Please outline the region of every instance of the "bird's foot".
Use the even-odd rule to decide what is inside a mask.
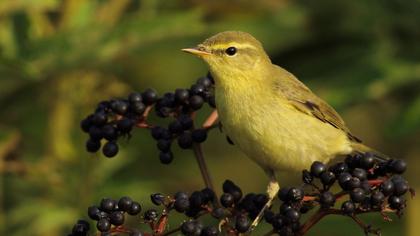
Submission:
[[[280,187],[278,182],[275,180],[271,180],[268,185],[267,189],[268,199],[267,203],[266,203],[257,216],[252,223],[248,231],[249,232],[253,231],[255,228],[259,223],[264,215],[265,211],[270,208],[274,199],[277,195],[279,191]]]

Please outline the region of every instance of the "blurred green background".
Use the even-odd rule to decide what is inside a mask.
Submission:
[[[197,44],[212,34],[225,30],[241,30],[249,32],[260,39],[274,62],[288,69],[334,106],[343,116],[354,133],[368,144],[392,156],[404,159],[410,164],[406,176],[412,185],[419,190],[420,156],[420,0],[355,1],[311,0],[210,1],[195,0],[2,0],[0,6],[0,235],[64,235],[80,217],[86,218],[86,210],[89,205],[98,203],[105,196],[117,198],[126,194],[146,203],[152,192],[173,193],[178,190],[192,191],[204,187],[191,152],[176,150],[174,163],[168,166],[159,164],[157,148],[146,130],[135,130],[130,141],[121,142],[121,151],[116,158],[110,159],[88,154],[83,146],[87,136],[79,129],[79,121],[92,111],[99,101],[127,95],[131,91],[154,87],[161,93],[180,87],[189,87],[197,77],[207,74],[206,66],[197,59],[182,53],[179,49]],[[232,179],[246,191],[264,192],[267,180],[262,170],[226,142],[224,136],[215,130],[203,147],[215,184],[220,187],[224,179]],[[363,217],[367,222],[382,227],[384,235],[419,235],[414,223],[420,220],[420,202],[418,198],[409,202],[409,208],[401,220],[394,217],[394,223],[385,223],[379,215]],[[308,235],[363,235],[362,231],[350,220],[343,217],[329,217],[316,226]],[[201,114],[201,120],[209,113],[208,109]]]

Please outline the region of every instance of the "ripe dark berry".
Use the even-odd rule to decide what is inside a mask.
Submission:
[[[174,108],[176,106],[176,102],[175,95],[174,93],[167,92],[169,93],[165,93],[164,96],[160,102],[162,103],[160,104],[166,107]]]
[[[156,102],[158,98],[158,95],[155,90],[151,89],[147,89],[142,93],[142,97],[143,101],[146,105],[150,105]]]
[[[355,168],[352,172],[352,175],[357,178],[361,181],[366,180],[367,178],[367,172],[363,169],[359,168]]]
[[[110,158],[115,156],[118,153],[119,149],[117,143],[113,141],[109,141],[103,146],[102,151],[105,156]]]
[[[315,177],[320,177],[321,173],[325,171],[326,171],[326,166],[322,162],[316,161],[314,162],[313,162],[310,168],[310,170],[311,174]]]
[[[120,115],[124,115],[128,110],[128,103],[122,100],[116,100],[111,103],[111,107],[114,112]]]
[[[186,102],[188,100],[189,96],[189,91],[186,89],[176,89],[175,92],[175,100],[178,104],[182,104]]]
[[[352,177],[347,183],[347,189],[350,190],[355,188],[359,188],[361,186],[361,182],[359,178],[355,177]]]
[[[144,220],[149,221],[156,221],[158,217],[158,213],[157,210],[153,209],[150,209],[146,211],[143,216],[144,218]]]
[[[88,215],[90,219],[95,220],[99,220],[100,218],[101,213],[100,209],[96,206],[90,206],[88,209]]]
[[[286,220],[289,222],[293,223],[299,221],[300,215],[300,214],[297,210],[293,209],[290,209],[286,211],[284,215]]]
[[[290,187],[284,187],[280,189],[279,192],[278,196],[281,201],[285,202],[289,201],[288,194],[288,193],[290,189]]]
[[[92,118],[93,116],[91,115],[87,117],[81,121],[80,126],[84,133],[85,131],[85,133],[89,132],[90,127],[93,125],[92,122]]]
[[[302,173],[302,180],[305,184],[309,184],[312,183],[313,179],[313,177],[308,170],[303,170]]]
[[[168,127],[168,130],[173,134],[178,134],[183,132],[183,130],[184,130],[182,125],[180,121],[176,120],[172,122],[171,122]]]
[[[100,209],[104,211],[109,213],[112,212],[115,206],[115,201],[113,199],[107,198],[103,198],[101,201],[100,205]]]
[[[257,194],[254,198],[253,200],[255,205],[260,209],[262,209],[268,201],[268,196],[265,194]]]
[[[279,232],[279,235],[282,236],[294,236],[295,234],[293,232],[292,228],[289,226],[284,226],[286,227],[282,227]]]
[[[292,187],[288,192],[288,196],[287,198],[291,201],[297,202],[302,200],[304,196],[304,191],[300,188]]]
[[[139,203],[135,201],[133,201],[129,210],[127,210],[127,213],[131,215],[136,215],[140,213],[141,211],[141,207]]]
[[[124,196],[125,197],[121,197],[118,202],[118,206],[120,210],[128,212],[130,210],[133,203],[132,199],[130,197]]]
[[[181,231],[184,235],[189,236],[193,236],[196,231],[196,226],[197,226],[195,221],[189,220],[191,221],[188,221],[184,222],[181,226]]]
[[[88,139],[86,143],[86,149],[87,151],[92,153],[96,152],[100,149],[101,145],[100,141],[99,140],[89,139]]]
[[[190,203],[187,197],[186,199],[183,198],[177,198],[175,201],[174,206],[175,210],[181,213],[186,211],[190,206]]]
[[[158,149],[163,152],[167,152],[170,151],[171,143],[171,141],[169,140],[164,139],[160,139],[159,141],[158,139],[157,145]]]
[[[192,128],[193,124],[193,120],[192,119],[189,115],[183,114],[178,117],[178,120],[181,124],[184,130],[188,130],[188,129]]]
[[[131,103],[143,102],[142,101],[142,97],[141,93],[135,92],[131,93],[130,93],[128,97],[128,101]]]
[[[214,200],[216,196],[214,192],[214,191],[209,188],[205,188],[201,190],[201,192],[203,196],[203,200],[206,204],[207,203]]]
[[[276,215],[271,224],[272,224],[273,228],[278,230],[282,229],[285,224],[286,224],[286,220],[284,219],[283,215],[278,215],[280,214]]]
[[[215,236],[219,235],[219,232],[217,227],[213,226],[207,226],[205,227],[204,227],[202,231],[200,236]]]
[[[224,209],[221,207],[217,207],[219,208],[214,208],[211,214],[212,214],[213,217],[217,219],[222,219],[225,215]]]
[[[113,141],[113,140],[117,139],[118,135],[118,134],[115,128],[111,125],[106,125],[102,127],[102,131],[103,137],[109,141]]]
[[[206,88],[210,87],[213,84],[212,79],[211,79],[206,76],[207,77],[202,77],[198,79],[196,83],[199,84],[203,85]]]
[[[250,226],[250,222],[247,216],[243,215],[240,215],[236,217],[235,228],[238,232],[243,233],[247,232]]]
[[[385,199],[385,197],[383,193],[378,191],[376,192],[374,192],[371,196],[371,204],[374,206],[380,206],[383,202]]]
[[[350,155],[346,157],[345,162],[348,166],[351,170],[352,169],[356,168],[360,166],[360,161],[362,157],[362,155],[360,154],[356,154],[354,155]]]
[[[326,186],[330,186],[334,183],[336,179],[334,173],[330,171],[326,171],[321,173],[320,178],[321,182]]]
[[[338,179],[339,185],[340,185],[342,189],[347,190],[348,190],[348,183],[352,178],[352,177],[349,173],[345,172],[340,174]]]
[[[189,98],[189,104],[190,106],[193,110],[197,110],[201,108],[204,102],[203,98],[202,97],[197,95],[194,95]]]
[[[387,196],[391,195],[394,191],[395,187],[394,188],[394,183],[390,180],[385,180],[380,186],[380,191],[386,196]]]
[[[355,210],[355,204],[351,201],[346,201],[342,203],[341,210],[342,210],[344,214],[352,214]]]
[[[328,208],[333,206],[335,202],[336,198],[335,198],[334,194],[328,191],[324,192],[323,191],[320,195],[320,203],[322,208]]]
[[[399,196],[404,195],[409,189],[409,187],[406,181],[400,181],[402,180],[393,182],[394,184],[394,195]]]
[[[193,130],[191,134],[192,138],[193,141],[199,143],[204,142],[207,138],[207,130],[205,129],[197,129]]]
[[[365,196],[365,191],[363,189],[359,188],[357,188],[353,189],[350,193],[350,197],[353,202],[358,203],[362,202],[364,200]]]
[[[173,153],[170,151],[166,152],[160,152],[159,157],[160,162],[163,164],[170,164],[173,160]]]
[[[200,208],[204,203],[203,199],[204,197],[202,193],[203,192],[198,191],[194,191],[191,195],[189,199],[190,203],[190,206],[194,208]]]
[[[272,224],[274,221],[276,217],[276,215],[273,211],[269,210],[266,210],[264,213],[264,219],[267,223]]]
[[[129,133],[132,129],[134,125],[134,122],[132,120],[127,118],[123,118],[117,122],[117,126],[118,130],[122,133]]]
[[[202,95],[204,93],[205,89],[205,87],[203,85],[199,84],[195,84],[191,86],[190,91],[192,95]]]
[[[110,214],[110,223],[116,226],[122,225],[124,222],[124,213],[121,211],[115,211]]]
[[[77,222],[72,229],[72,236],[86,236],[88,231],[89,231],[90,227],[89,223],[87,221],[83,220],[78,220]]]
[[[375,164],[375,159],[373,154],[371,153],[365,153],[365,155],[361,156],[359,163],[360,163],[360,167],[366,170],[373,168]]]
[[[166,197],[162,194],[158,193],[155,193],[150,196],[152,203],[156,205],[160,205],[164,204],[165,198]]]
[[[230,180],[226,180],[223,184],[223,191],[224,193],[228,193],[232,195],[234,197],[234,201],[237,202],[242,198],[242,193],[241,189]]]
[[[103,138],[102,130],[98,127],[94,126],[91,126],[89,130],[89,134],[91,139],[95,140],[99,140]]]
[[[400,210],[405,207],[405,199],[401,196],[391,196],[388,198],[388,202],[389,204],[391,209]]]
[[[227,193],[225,193],[221,195],[220,200],[220,201],[222,205],[223,206],[227,208],[232,206],[234,202],[234,198],[231,194]]]
[[[365,180],[361,182],[360,188],[361,188],[368,194],[370,194],[371,190],[371,185],[370,185],[368,180]]]
[[[107,121],[107,114],[106,116],[105,112],[97,112],[93,115],[92,120],[93,124],[97,126],[101,126],[105,124]]]
[[[108,219],[104,218],[103,218],[99,220],[98,219],[97,225],[97,229],[101,232],[106,232],[110,230],[111,226],[111,224]]]
[[[189,195],[187,193],[183,192],[177,192],[174,197],[176,199],[188,199],[189,197]]]
[[[331,167],[330,170],[331,171],[337,176],[341,175],[340,174],[348,171],[348,167],[346,163],[342,162],[340,162],[336,164]]]
[[[405,161],[401,160],[393,160],[390,164],[390,168],[393,173],[400,174],[404,173],[406,171],[407,165]]]
[[[292,209],[292,206],[291,205],[287,203],[282,203],[284,204],[281,204],[280,209],[280,213],[282,214],[286,214],[284,213],[290,209]]]
[[[177,140],[179,147],[183,148],[181,149],[186,149],[191,148],[191,147],[193,143],[192,136],[191,138],[191,133],[187,132],[184,132],[179,136]]]
[[[140,102],[134,102],[136,103],[132,103],[130,107],[131,111],[135,113],[136,114],[140,115],[143,114],[146,109],[146,105],[145,107],[144,103]]]

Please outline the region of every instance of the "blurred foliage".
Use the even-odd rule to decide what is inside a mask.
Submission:
[[[79,122],[100,100],[127,95],[129,91],[155,87],[161,92],[189,86],[194,79],[206,73],[206,67],[200,61],[180,53],[178,49],[196,44],[216,32],[231,29],[248,31],[262,41],[274,62],[294,73],[341,112],[354,132],[367,143],[391,155],[412,160],[419,157],[420,114],[420,0],[355,1],[309,0],[290,1],[286,0],[236,1],[172,0],[5,0],[0,2],[0,216],[0,235],[63,235],[79,217],[86,216],[85,209],[107,195],[116,198],[126,194],[145,202],[152,191],[170,193],[180,189],[192,191],[202,186],[201,180],[192,177],[199,173],[191,153],[185,151],[176,153],[175,163],[169,166],[160,166],[154,145],[147,132],[135,131],[131,140],[127,141],[118,157],[111,159],[88,155],[84,149],[85,137],[79,129]],[[205,149],[217,186],[226,178],[233,179],[249,191],[264,191],[266,179],[262,171],[236,150],[225,143],[218,133],[213,133]],[[338,229],[347,228],[341,235],[361,234],[358,228],[348,226],[347,220],[331,218],[316,226],[311,235],[335,235]],[[401,234],[402,220],[389,224],[380,223],[380,216],[367,218],[384,227],[384,235]],[[419,165],[411,165],[410,182],[418,185]],[[239,164],[244,171],[232,173],[231,167]],[[411,211],[419,212],[417,202]]]

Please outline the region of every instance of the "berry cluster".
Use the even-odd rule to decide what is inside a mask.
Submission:
[[[107,198],[102,199],[99,206],[90,206],[88,209],[88,215],[90,219],[97,221],[96,228],[97,226],[98,231],[105,233],[111,232],[111,227],[113,226],[118,227],[124,224],[125,217],[125,213],[133,216],[138,215],[141,211],[141,207],[138,202],[134,201],[130,198],[125,196],[121,198],[117,201],[113,199]],[[130,236],[140,236],[139,232],[135,231],[130,231]]]
[[[267,196],[264,194],[259,194],[249,193],[243,197],[242,190],[230,180],[226,180],[223,184],[223,189],[224,193],[220,198],[220,203],[215,194],[210,188],[205,188],[191,193],[181,192],[168,196],[158,193],[151,194],[150,198],[152,203],[157,206],[164,207],[160,211],[154,208],[148,209],[142,214],[142,222],[150,226],[152,232],[142,232],[138,229],[128,228],[124,226],[125,213],[132,215],[138,215],[141,211],[140,204],[132,200],[128,197],[123,197],[118,200],[107,198],[102,199],[99,206],[92,206],[88,208],[88,214],[89,218],[96,221],[97,230],[103,235],[109,235],[117,233],[125,233],[130,236],[151,235],[159,235],[166,230],[166,224],[169,213],[176,212],[184,215],[188,219],[183,222],[176,231],[180,231],[183,235],[190,236],[216,236],[221,234],[217,225],[221,225],[226,232],[238,234],[246,232],[250,226],[250,220],[257,215],[267,201]],[[83,220],[79,220],[74,227],[71,235],[74,236],[78,235],[83,236],[87,235],[89,228],[89,224]],[[208,214],[218,222],[211,225],[203,225],[199,218]],[[226,220],[224,224],[220,224],[221,220]]]
[[[88,152],[97,152],[101,147],[101,140],[104,139],[107,141],[102,148],[103,154],[107,157],[114,157],[119,151],[117,139],[122,136],[129,136],[131,131],[138,121],[143,119],[146,108],[158,100],[158,96],[156,92],[150,88],[141,93],[134,92],[130,94],[127,99],[112,100],[108,101],[103,101],[99,103],[94,113],[86,117],[81,123],[81,127],[83,131],[89,134],[89,138],[86,143],[86,148]]]
[[[391,160],[384,162],[376,161],[371,154],[348,156],[345,161],[328,166],[316,160],[309,169],[302,172],[303,186],[281,188],[278,196],[282,203],[277,211],[271,208],[264,212],[264,220],[273,226],[272,233],[284,236],[302,235],[309,226],[314,223],[311,217],[305,222],[301,222],[301,215],[309,212],[314,208],[318,207],[318,211],[313,215],[322,214],[322,216],[330,214],[349,216],[361,224],[356,215],[371,212],[380,212],[384,215],[388,212],[395,212],[400,216],[405,206],[404,195],[411,190],[406,180],[400,176],[406,169],[406,163],[401,160]],[[260,212],[269,199],[266,194],[249,193],[244,195],[240,187],[228,179],[222,185],[223,193],[218,199],[212,189],[206,188],[191,193],[179,192],[173,195],[165,195],[158,193],[152,194],[150,198],[154,205],[164,207],[160,211],[153,208],[146,210],[142,216],[142,222],[151,227],[151,232],[142,232],[137,229],[129,229],[124,226],[125,213],[132,215],[138,215],[141,210],[140,204],[127,197],[123,197],[118,201],[107,198],[102,199],[100,206],[90,206],[87,213],[91,219],[97,221],[97,228],[103,236],[113,233],[126,233],[131,236],[146,235],[144,236],[161,235],[165,232],[170,212],[182,213],[187,219],[174,232],[180,231],[185,236],[214,236],[223,234],[238,235],[248,232],[252,221]],[[80,219],[74,227],[71,235],[86,235],[89,228],[88,224]],[[211,225],[203,225],[199,218],[209,215],[217,221]],[[379,233],[366,225],[361,225],[367,233]],[[339,208],[334,208],[339,199],[344,199]],[[333,193],[332,186],[339,186],[341,190]]]
[[[188,89],[177,89],[173,92],[165,93],[161,98],[153,89],[148,89],[141,93],[135,92],[130,94],[127,99],[113,100],[100,102],[95,112],[84,119],[81,123],[81,127],[84,132],[88,133],[90,137],[86,143],[86,148],[88,152],[97,152],[101,147],[101,140],[104,139],[107,141],[101,150],[106,157],[112,157],[116,155],[119,149],[116,141],[120,137],[129,135],[134,126],[138,126],[144,128],[150,128],[152,137],[157,141],[157,146],[160,151],[159,158],[162,164],[168,164],[172,162],[173,156],[171,149],[172,142],[175,140],[180,148],[184,149],[188,149],[192,147],[193,143],[199,143],[204,142],[207,138],[207,129],[203,128],[194,128],[193,116],[196,111],[202,108],[204,103],[208,103],[211,107],[215,108],[214,85],[214,81],[210,74],[200,78]],[[156,115],[163,118],[172,117],[176,119],[166,127],[148,124],[146,120],[149,112],[153,107]]]
[[[302,229],[302,226],[299,221],[301,214],[305,214],[314,207],[319,206],[319,211],[328,214],[333,214],[346,215],[355,218],[357,214],[372,212],[382,212],[394,211],[400,216],[405,206],[406,206],[404,196],[410,189],[406,180],[400,176],[406,169],[406,163],[401,160],[390,160],[385,162],[377,161],[373,154],[367,153],[364,155],[358,154],[348,156],[344,162],[340,162],[328,167],[323,163],[316,161],[311,165],[310,170],[304,170],[302,173],[302,180],[304,184],[302,187],[285,187],[280,190],[279,198],[282,202],[278,215],[270,211],[265,211],[265,218],[268,223],[272,224],[274,232],[278,232],[281,235],[292,235],[299,234]],[[333,208],[338,200],[344,198],[348,199],[341,203],[341,207],[337,209]],[[335,193],[331,190],[336,182],[342,190]]]

